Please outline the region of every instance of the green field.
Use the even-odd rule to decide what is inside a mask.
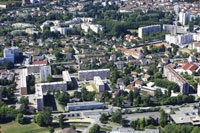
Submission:
[[[12,122],[11,122],[4,124],[0,124],[1,127],[0,130],[1,133],[30,133],[28,132],[35,133],[43,133],[47,132],[46,133],[48,132],[48,128],[43,127],[39,127],[38,125],[34,123],[26,124],[23,125],[18,123],[14,121]]]
[[[127,30],[131,32],[131,33],[135,32],[138,33],[138,30],[136,29],[129,29]]]

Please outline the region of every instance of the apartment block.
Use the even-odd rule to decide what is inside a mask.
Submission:
[[[102,79],[109,79],[110,77],[110,69],[98,69],[96,70],[87,70],[79,71],[78,74],[78,78],[80,81],[89,80],[94,80],[94,77],[97,76],[98,76]]]
[[[164,74],[170,82],[171,81],[172,81],[178,84],[180,88],[180,92],[183,94],[188,94],[189,92],[189,83],[179,74],[169,65],[171,64],[164,66]]]
[[[101,78],[99,76],[95,76],[94,79],[95,85],[98,91],[99,92],[103,92],[105,89],[105,85]]]
[[[42,66],[40,69],[40,81],[42,82],[47,81],[47,78],[50,74],[51,76],[51,67],[49,66]]]
[[[143,38],[144,35],[148,35],[153,32],[157,32],[161,31],[161,25],[149,25],[151,26],[140,27],[138,30],[138,37]]]
[[[187,44],[193,41],[193,34],[188,34],[174,35],[167,34],[166,36],[165,34],[165,41],[166,41],[171,44],[171,43],[179,45]]]
[[[19,56],[19,48],[17,47],[12,47],[10,48],[5,48],[4,51],[4,61],[9,61],[13,63],[15,62],[15,57]]]

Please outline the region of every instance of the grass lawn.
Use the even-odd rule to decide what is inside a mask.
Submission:
[[[38,125],[34,123],[26,124],[22,125],[14,121],[12,122],[11,122],[4,124],[0,124],[1,127],[0,130],[1,133],[29,133],[27,132],[36,133],[43,133],[48,132],[48,128],[43,127],[39,127]]]
[[[120,124],[109,121],[108,124],[115,126],[120,126]]]
[[[135,32],[138,33],[138,30],[136,29],[129,29],[127,30],[131,32],[131,33]]]

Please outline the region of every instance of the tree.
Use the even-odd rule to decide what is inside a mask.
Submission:
[[[44,107],[41,112],[40,112],[35,116],[35,120],[38,125],[41,126],[47,126],[51,125],[52,120],[51,115],[51,111],[48,107]]]
[[[64,118],[65,116],[61,114],[59,117],[59,125],[62,130],[64,127]]]
[[[113,122],[120,123],[122,119],[122,115],[120,111],[115,111],[117,112],[112,113],[112,115],[111,119]]]
[[[77,91],[74,92],[74,97],[76,98],[80,98],[81,100],[81,92]]]
[[[24,122],[24,118],[22,113],[19,113],[17,116],[16,121],[21,124],[25,123]]]
[[[165,110],[161,109],[159,111],[161,115],[160,122],[159,120],[159,125],[163,127],[168,124],[168,115],[163,111]]]
[[[105,123],[108,119],[108,117],[104,112],[102,115],[101,113],[100,121],[101,123]]]
[[[3,64],[2,64],[5,69],[10,69],[14,68],[14,64],[13,63],[8,61],[4,61]]]
[[[154,92],[154,96],[157,98],[161,98],[163,95],[162,90],[160,89],[156,89]]]
[[[58,102],[63,105],[65,105],[69,102],[70,96],[67,92],[62,92],[64,93],[60,93],[57,98]]]
[[[100,130],[100,126],[97,124],[95,124],[90,128],[89,133],[98,133]]]
[[[49,133],[54,133],[54,127],[50,126],[48,127],[49,129]]]
[[[29,101],[28,98],[27,98],[23,96],[22,96],[19,102],[21,104],[19,110],[20,113],[25,114],[28,112],[29,108],[28,103],[29,105]]]
[[[50,75],[48,75],[47,80],[47,82],[53,82],[54,80],[52,76]]]
[[[132,105],[133,101],[133,92],[134,91],[130,90],[129,95],[129,100],[131,103]]]

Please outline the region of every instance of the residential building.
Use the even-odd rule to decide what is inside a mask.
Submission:
[[[151,26],[141,27],[138,29],[138,37],[143,38],[144,35],[148,35],[153,32],[157,32],[161,31],[161,25],[149,25]]]
[[[199,54],[200,52],[200,43],[198,42],[192,42],[194,43],[190,43],[188,47],[190,49],[196,49]]]
[[[40,81],[43,82],[47,81],[47,78],[50,74],[51,76],[51,66],[42,66],[40,69]]]
[[[57,32],[55,31],[61,32],[59,33],[65,35],[66,34],[68,30],[72,30],[72,28],[67,27],[53,26],[51,27],[50,28],[51,33],[52,32]]]
[[[96,87],[99,93],[100,92],[104,92],[105,88],[105,85],[101,78],[99,76],[95,76],[94,78],[94,82]]]
[[[190,14],[186,12],[182,11],[179,13],[179,22],[183,25],[189,24],[188,23],[190,20]]]
[[[86,70],[78,71],[78,78],[80,81],[87,80],[94,80],[94,77],[97,76],[98,76],[102,79],[109,79],[110,77],[110,69],[99,69],[95,70]]]
[[[40,111],[41,111],[43,106],[44,106],[44,95],[48,92],[46,91],[60,90],[64,92],[67,91],[68,87],[68,82],[71,82],[71,78],[68,72],[69,71],[64,71],[62,72],[63,80],[64,81],[57,82],[43,83],[35,84],[35,89],[36,93],[35,94],[36,98],[37,110]]]
[[[165,66],[164,67],[164,74],[170,82],[171,81],[172,81],[178,84],[180,88],[180,92],[183,94],[188,94],[189,92],[189,83],[179,74],[172,68],[170,64]]]
[[[187,34],[173,35],[168,34],[166,35],[165,36],[165,41],[166,41],[171,44],[171,43],[176,44],[182,46],[180,45],[187,44],[193,41],[193,34]]]
[[[68,103],[66,107],[65,108],[66,111],[72,111],[83,110],[96,109],[100,109],[105,107],[103,103],[101,103],[90,101],[92,102],[82,102]]]
[[[190,63],[187,63],[183,64],[180,70],[182,72],[186,72],[190,75],[192,75],[192,72],[197,70],[200,68],[195,64]]]
[[[18,55],[19,57],[19,48],[17,47],[13,47],[9,48],[5,48],[4,51],[4,61],[9,61],[13,63],[15,62],[15,59]]]
[[[127,56],[131,56],[135,58],[136,59],[140,59],[144,58],[144,54],[140,51],[135,49],[126,49],[128,50],[124,51],[124,54]]]
[[[27,95],[28,93],[27,88],[28,84],[27,86],[28,74],[28,69],[26,68],[27,69],[22,69],[20,72],[19,77],[20,83],[19,81],[20,93],[22,95]]]

